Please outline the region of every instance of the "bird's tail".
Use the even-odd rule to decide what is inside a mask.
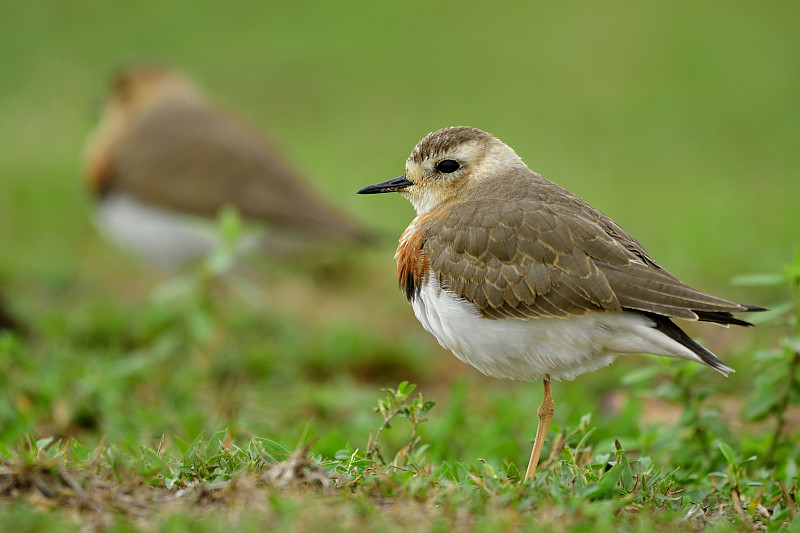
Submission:
[[[696,342],[687,334],[668,318],[664,316],[650,313],[644,313],[655,322],[655,329],[659,331],[688,349],[698,356],[701,362],[714,369],[726,376],[731,372],[735,372],[735,370],[728,366],[711,352]]]

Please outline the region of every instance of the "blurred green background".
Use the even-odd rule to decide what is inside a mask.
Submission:
[[[448,426],[431,424],[441,446],[464,441],[448,453],[525,457],[541,387],[486,380],[440,349],[415,321],[394,279],[393,243],[414,215],[411,206],[398,196],[357,197],[359,187],[399,175],[410,150],[427,132],[450,125],[471,125],[491,132],[514,148],[528,165],[606,212],[641,241],[661,264],[693,286],[750,304],[770,305],[777,294],[727,285],[734,274],[779,270],[800,242],[800,4],[744,2],[437,2],[407,0],[400,2],[7,2],[0,6],[0,287],[16,315],[31,325],[38,341],[6,358],[2,437],[11,440],[27,430],[132,440],[232,426],[234,433],[299,439],[309,433],[323,434],[318,450],[331,454],[346,441],[366,440],[367,428],[378,423],[368,411],[377,389],[408,377],[446,409]],[[122,254],[100,238],[91,224],[91,199],[79,174],[84,140],[93,125],[110,76],[121,64],[141,59],[162,61],[189,72],[224,104],[268,132],[325,196],[386,237],[374,250],[362,252],[331,280],[313,272],[270,271],[261,308],[232,311],[222,323],[221,340],[187,359],[169,352],[157,359],[145,296],[168,277]],[[629,367],[654,364],[637,358],[580,379],[581,386],[556,386],[556,423],[602,409],[600,400]],[[742,368],[751,334],[700,328],[713,347]],[[512,448],[481,448],[480,434],[489,426],[514,440]],[[464,402],[483,412],[459,419]],[[511,423],[496,413],[530,413]],[[455,438],[456,420],[473,433]],[[559,394],[571,394],[575,402],[560,403]],[[723,386],[735,389],[743,372]]]

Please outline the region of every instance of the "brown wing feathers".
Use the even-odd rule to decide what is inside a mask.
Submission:
[[[437,274],[441,285],[476,305],[486,318],[508,318],[580,316],[592,311],[636,310],[669,317],[737,324],[748,324],[734,317],[730,313],[759,309],[729,302],[703,293],[685,285],[655,263],[638,243],[609,219],[589,206],[577,212],[573,206],[556,205],[534,199],[519,198],[500,202],[501,209],[493,211],[486,209],[487,201],[473,200],[447,206],[447,213],[432,213],[416,225],[414,236],[398,249],[398,275],[409,299],[413,298],[430,267]]]

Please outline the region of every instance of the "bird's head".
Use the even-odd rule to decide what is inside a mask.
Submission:
[[[175,70],[156,64],[136,64],[120,69],[112,79],[109,98],[107,102],[108,108],[115,109],[118,113],[133,114],[140,112],[169,97],[177,96],[189,99],[195,99],[200,97],[201,93],[194,82],[185,75]]]
[[[417,144],[406,162],[405,175],[365,187],[358,191],[359,194],[372,194],[390,192],[397,192],[408,199],[420,215],[446,202],[469,194],[470,188],[477,184],[501,176],[506,173],[526,166],[511,148],[490,134],[475,128],[459,126],[446,128],[430,133]]]
[[[97,191],[104,191],[110,178],[110,167],[113,151],[128,129],[134,126],[137,120],[159,105],[165,103],[169,105],[179,100],[202,104],[206,100],[200,89],[186,76],[173,69],[154,64],[138,63],[120,68],[112,78],[108,94],[104,100],[100,117],[97,125],[88,136],[85,148],[84,161],[85,173],[91,188]]]

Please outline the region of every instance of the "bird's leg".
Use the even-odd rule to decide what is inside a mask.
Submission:
[[[543,401],[537,412],[538,418],[538,424],[537,431],[529,464],[525,475],[525,479],[532,479],[536,471],[546,435],[548,431],[554,412],[554,403],[551,391],[550,375],[546,375],[543,381],[544,389],[544,394]]]

